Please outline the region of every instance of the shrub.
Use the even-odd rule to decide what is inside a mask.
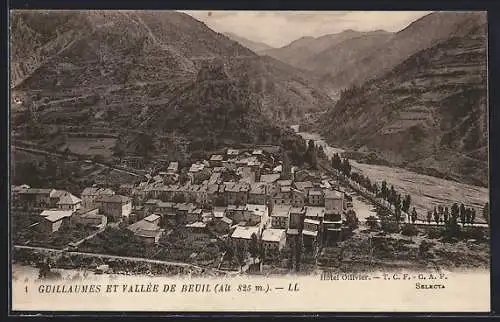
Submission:
[[[418,235],[418,230],[414,225],[410,224],[405,224],[402,229],[400,233],[406,236],[414,236]]]
[[[442,229],[436,228],[432,228],[428,230],[427,235],[429,238],[434,239],[439,239],[442,235]]]
[[[424,240],[423,239],[419,246],[419,252],[420,256],[422,256],[426,254],[434,244],[434,243]]]
[[[396,233],[400,231],[400,229],[398,223],[394,221],[384,220],[382,220],[381,225],[382,230],[387,233]]]
[[[366,223],[371,230],[376,230],[380,229],[380,225],[376,217],[374,216],[370,216],[366,218]]]
[[[472,228],[465,229],[462,233],[462,237],[466,239],[474,239],[478,241],[483,241],[486,239],[486,235],[484,231],[480,228],[476,227],[470,227]]]

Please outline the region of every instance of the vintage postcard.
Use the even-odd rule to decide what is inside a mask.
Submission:
[[[10,208],[11,308],[12,312],[77,311],[191,312],[200,311],[241,312],[490,312],[490,269],[487,48],[488,42],[486,12],[352,11],[224,11],[12,10],[10,14],[11,157],[10,172]]]

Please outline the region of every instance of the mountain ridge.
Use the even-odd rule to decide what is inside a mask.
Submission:
[[[344,146],[369,163],[382,161],[416,170],[484,186],[488,183],[487,104],[486,31],[486,20],[484,16],[477,16],[466,25],[463,25],[449,38],[417,52],[389,71],[358,86],[352,86],[343,92],[338,103],[327,111],[318,122],[323,134],[331,142]]]

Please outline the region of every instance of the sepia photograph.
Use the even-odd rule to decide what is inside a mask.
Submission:
[[[308,11],[20,10],[10,10],[10,195],[9,205],[12,308],[18,310],[164,311],[235,310],[332,311],[490,311],[490,239],[488,123],[488,27],[486,11]]]

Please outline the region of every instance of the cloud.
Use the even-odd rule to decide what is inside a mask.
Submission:
[[[204,11],[182,11],[205,23],[211,28],[218,32],[231,32],[254,41],[262,42],[277,47],[281,47],[301,37],[308,36],[318,37],[327,34],[337,33],[347,29],[366,31],[382,29],[389,31],[399,31],[412,22],[431,12],[413,11],[211,11]]]

